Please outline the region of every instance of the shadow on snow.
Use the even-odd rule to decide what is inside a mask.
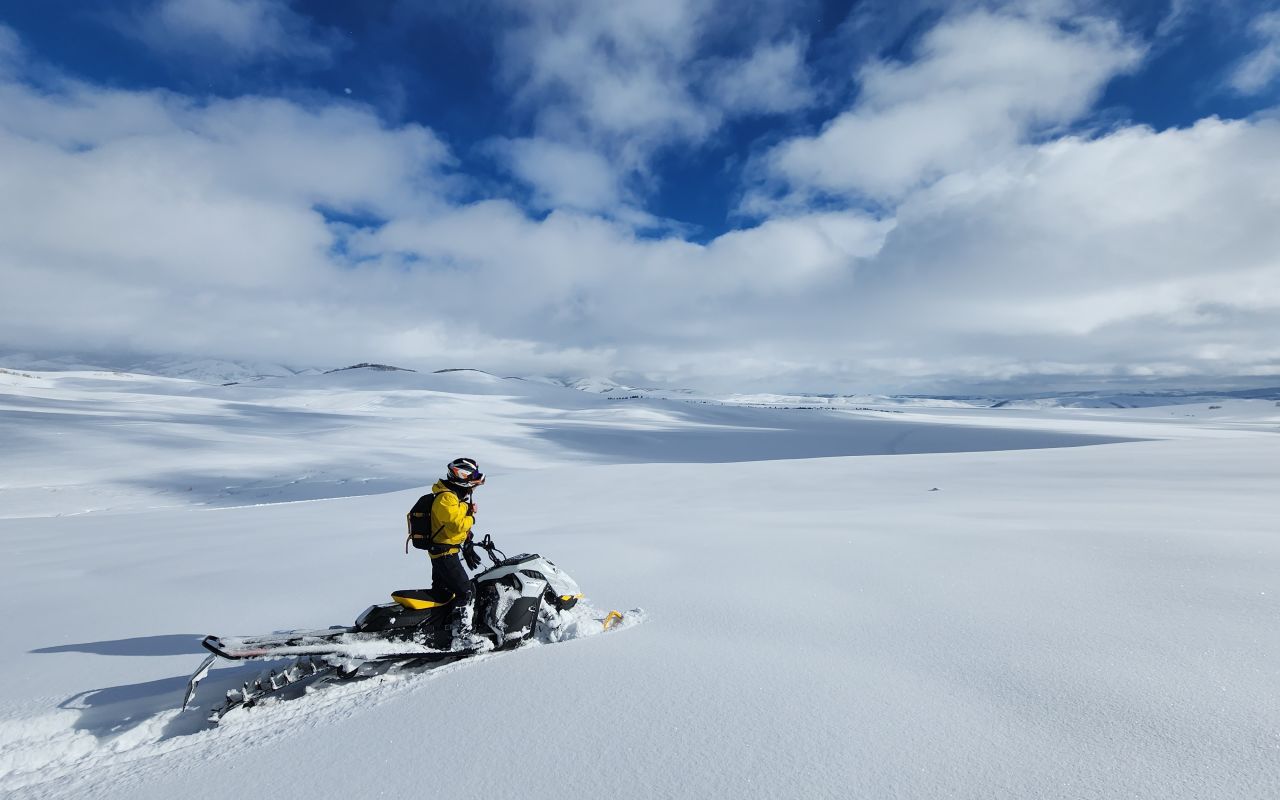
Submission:
[[[66,653],[85,653],[115,656],[168,656],[201,654],[205,651],[200,645],[201,635],[193,634],[172,634],[140,637],[134,638],[52,646],[31,650],[37,654]]]
[[[172,714],[180,709],[190,675],[186,674],[142,682],[82,691],[58,703],[58,708],[80,712],[73,729],[107,740],[169,715],[154,735],[154,742],[195,734],[216,727],[207,718],[210,709],[224,698],[227,692],[253,682],[273,668],[278,670],[294,661],[288,659],[242,663],[211,670],[202,682],[190,708],[182,713]],[[77,652],[116,656],[168,656],[205,654],[198,635],[170,634],[45,647],[30,651],[41,654]],[[306,693],[313,682],[302,681],[275,694],[272,702],[289,701]],[[355,678],[358,682],[378,676]]]
[[[626,463],[720,463],[852,456],[1001,451],[1069,447],[1127,442],[1135,439],[1094,435],[859,417],[817,410],[805,413],[790,409],[738,408],[718,406],[696,407],[674,414],[669,406],[662,409],[671,419],[670,425],[609,426],[570,422],[535,426],[536,435],[559,446],[605,462]]]
[[[181,675],[149,681],[85,691],[75,694],[58,704],[58,708],[80,712],[73,728],[90,734],[99,739],[116,736],[158,719],[162,715],[180,709],[190,675]],[[192,707],[165,722],[154,738],[161,740],[190,735],[216,727],[206,719],[212,698],[220,701],[227,691],[251,682],[268,669],[288,662],[256,662],[212,671],[201,685]]]
[[[180,707],[190,676],[186,674],[155,680],[82,691],[58,703],[58,708],[80,712],[74,728],[101,739],[122,734]],[[161,740],[188,735],[214,727],[206,720],[209,698],[221,699],[229,689],[238,688],[273,667],[278,667],[284,662],[258,662],[213,670],[200,687],[200,691],[192,708],[165,723],[157,738]],[[200,644],[202,636],[194,634],[169,634],[44,647],[29,651],[36,654],[81,653],[114,656],[170,656],[207,654]]]

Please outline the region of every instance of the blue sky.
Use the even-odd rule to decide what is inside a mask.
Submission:
[[[0,4],[0,153],[11,232],[0,252],[9,305],[0,335],[10,350],[171,354],[326,365],[352,359],[617,378],[645,383],[815,390],[936,390],[1005,383],[1035,388],[1121,382],[1250,383],[1280,375],[1280,350],[1266,331],[1280,329],[1275,195],[1280,93],[1280,14],[1259,2],[716,2],[712,0],[477,2],[443,11],[437,3],[154,0],[94,4],[49,0]]]

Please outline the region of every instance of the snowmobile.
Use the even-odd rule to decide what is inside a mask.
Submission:
[[[457,609],[450,591],[396,590],[391,596],[394,602],[370,606],[349,626],[335,626],[327,629],[290,631],[258,636],[205,636],[201,645],[211,653],[189,679],[182,707],[185,711],[213,664],[220,658],[238,661],[295,659],[287,668],[268,670],[253,681],[226,692],[226,700],[209,714],[210,721],[217,722],[232,709],[252,706],[295,685],[325,679],[348,680],[379,675],[393,668],[411,668],[442,664],[488,652],[515,648],[536,637],[552,642],[581,634],[574,629],[584,620],[571,612],[583,596],[576,582],[551,561],[537,554],[523,554],[508,558],[487,536],[475,545],[485,551],[492,565],[472,578],[473,603],[468,633],[459,635]],[[620,625],[625,615],[615,610],[602,617],[587,616],[587,620],[607,631]]]

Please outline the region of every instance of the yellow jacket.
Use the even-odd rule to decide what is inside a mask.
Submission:
[[[432,492],[436,494],[431,510],[432,543],[449,546],[449,550],[439,553],[432,553],[432,557],[455,554],[459,552],[474,524],[474,517],[469,515],[469,505],[463,501],[441,481],[437,481],[432,488]]]

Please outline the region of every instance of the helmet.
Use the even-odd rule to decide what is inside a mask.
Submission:
[[[485,482],[485,476],[480,471],[477,463],[474,459],[464,458],[459,458],[447,464],[445,481],[463,488],[471,488],[481,485]]]

